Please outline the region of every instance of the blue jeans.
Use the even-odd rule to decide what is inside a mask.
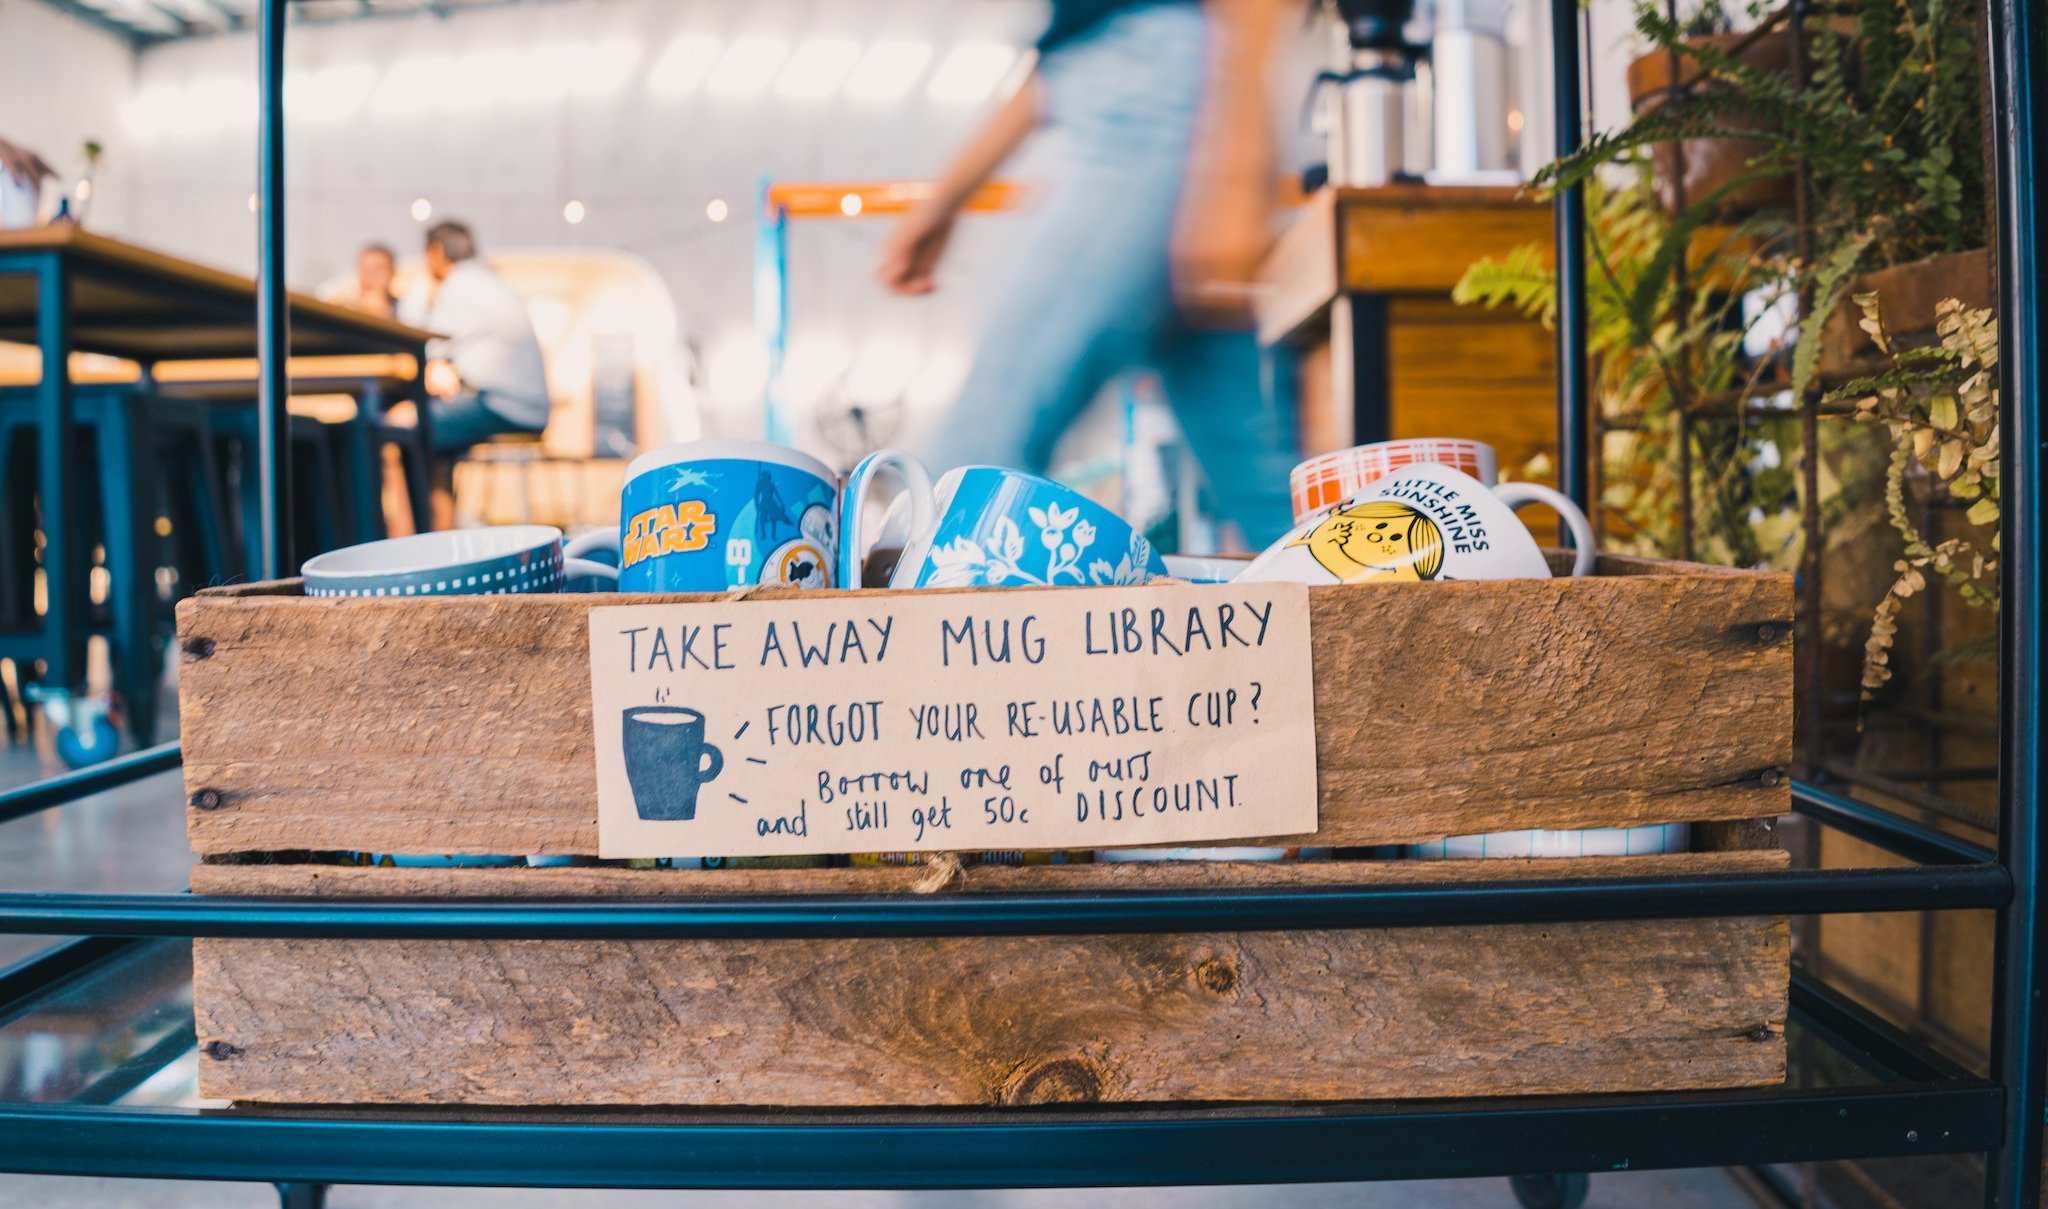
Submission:
[[[1150,6],[1118,14],[1093,32],[1050,53],[1040,65],[1046,123],[1061,152],[1032,231],[998,297],[968,379],[928,452],[935,471],[965,464],[991,464],[1044,472],[1058,439],[1110,379],[1129,368],[1155,369],[1195,456],[1206,472],[1222,520],[1234,522],[1257,549],[1290,527],[1287,475],[1297,456],[1292,417],[1277,405],[1266,382],[1260,352],[1252,332],[1192,327],[1175,310],[1170,274],[1169,246],[1206,73],[1206,28],[1198,5]]]
[[[456,455],[495,436],[508,433],[537,431],[503,415],[489,406],[483,392],[465,392],[451,400],[431,400],[433,423],[433,445],[435,454]]]

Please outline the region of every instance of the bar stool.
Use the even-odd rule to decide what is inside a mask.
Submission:
[[[207,407],[140,388],[81,391],[75,398],[75,416],[84,450],[77,472],[86,476],[81,534],[85,552],[99,547],[106,586],[103,603],[90,607],[86,630],[104,633],[111,643],[114,689],[125,702],[130,729],[138,743],[154,742],[162,639],[171,630],[174,600],[203,584],[223,582],[241,570],[230,551]],[[44,656],[35,599],[38,472],[34,448],[39,416],[33,396],[0,396],[0,464],[7,469],[5,490],[0,492],[0,620],[12,629],[0,651],[24,663]]]
[[[358,536],[355,516],[341,492],[336,471],[337,460],[347,456],[340,437],[330,433],[332,426],[310,416],[288,415],[285,439],[291,459],[293,529],[287,536],[281,573],[295,575],[298,564],[314,555],[375,537],[375,533]],[[236,502],[238,547],[251,574],[261,565],[261,499],[257,471],[257,411],[247,400],[228,405],[214,404],[214,434],[229,466]]]
[[[509,476],[514,485],[519,523],[533,523],[532,484],[534,469],[552,460],[545,450],[544,434],[540,432],[515,432],[496,435],[466,451],[457,461],[457,466],[476,466],[489,475],[486,491],[477,510],[458,519],[458,525],[487,524],[496,514],[499,488],[508,475],[494,473],[498,467],[513,468],[515,472]]]
[[[416,533],[433,529],[432,492],[433,453],[421,431],[415,426],[392,424],[379,413],[359,419],[362,446],[367,450],[367,462],[373,477],[368,481],[381,482],[381,450],[388,446],[398,450],[409,505]],[[379,537],[384,525],[381,508],[375,508]]]

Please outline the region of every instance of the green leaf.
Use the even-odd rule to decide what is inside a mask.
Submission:
[[[1831,315],[1864,256],[1874,241],[1874,235],[1865,233],[1837,245],[1815,274],[1810,309],[1800,320],[1798,341],[1794,351],[1791,384],[1795,395],[1804,395],[1817,373],[1820,353],[1821,335],[1826,319]]]

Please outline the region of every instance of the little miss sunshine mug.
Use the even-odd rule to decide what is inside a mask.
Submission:
[[[1437,464],[1458,470],[1491,487],[1498,482],[1498,460],[1494,448],[1482,442],[1461,438],[1413,438],[1378,442],[1320,454],[1302,461],[1290,472],[1290,489],[1295,521],[1301,521],[1342,500],[1356,496],[1387,475],[1416,464]]]
[[[1361,493],[1307,520],[1255,559],[1239,578],[1244,581],[1276,580],[1320,584],[1397,581],[1548,578],[1551,570],[1539,545],[1514,514],[1515,507],[1541,502],[1558,513],[1575,538],[1574,577],[1592,572],[1595,539],[1585,515],[1568,497],[1543,485],[1509,482],[1490,487],[1459,471],[1433,464],[1419,464],[1383,478]]]
[[[988,466],[966,466],[949,471],[934,484],[925,466],[903,451],[882,450],[864,459],[847,478],[841,514],[847,520],[838,572],[841,582],[859,584],[858,571],[875,543],[864,539],[862,516],[868,490],[878,475],[891,471],[901,483],[911,511],[905,543],[888,585],[895,588],[969,586],[1087,586],[1141,584],[1168,573],[1150,543],[1113,512],[1064,485],[1024,472]]]
[[[621,495],[621,529],[587,534],[569,543],[572,556],[607,548],[618,555],[620,592],[712,592],[763,583],[815,588],[832,586],[838,543],[836,476],[821,462],[794,449],[758,441],[708,440],[666,446],[641,455],[629,465]]]

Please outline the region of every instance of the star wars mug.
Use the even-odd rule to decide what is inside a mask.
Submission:
[[[1589,575],[1594,563],[1594,536],[1585,515],[1568,497],[1543,485],[1511,482],[1491,486],[1442,465],[1418,464],[1381,479],[1365,491],[1307,520],[1254,560],[1239,581],[1283,581],[1316,584],[1404,581],[1548,578],[1551,574],[1544,553],[1513,511],[1524,504],[1541,503],[1558,512],[1577,544],[1572,576]]]
[[[707,440],[666,446],[641,455],[629,465],[621,497],[621,528],[584,535],[569,543],[568,554],[582,556],[606,548],[618,556],[620,592],[712,592],[764,583],[814,588],[831,587],[838,547],[837,479],[823,463],[799,451],[765,442],[741,440]]]

